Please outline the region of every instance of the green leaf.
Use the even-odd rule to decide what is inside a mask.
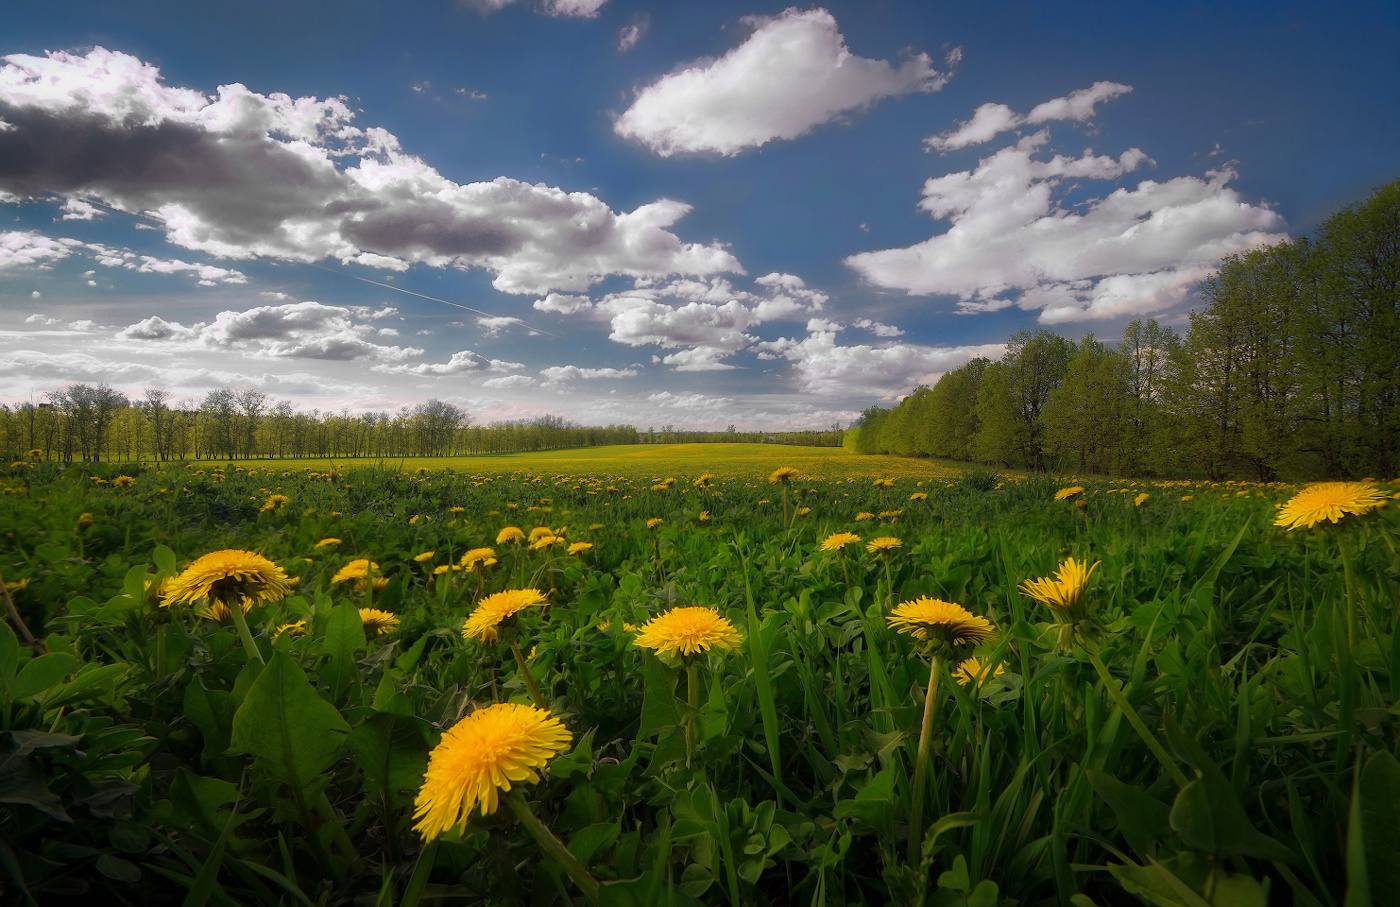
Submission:
[[[355,658],[357,653],[365,649],[366,641],[362,621],[355,605],[343,604],[331,609],[325,624],[320,649],[322,654],[327,657],[326,678],[332,690],[338,693],[351,681],[356,671]]]
[[[1115,777],[1099,770],[1085,769],[1085,776],[1101,799],[1106,802],[1118,820],[1119,829],[1134,851],[1145,857],[1150,855],[1169,828],[1169,808],[1146,792],[1120,781]]]
[[[677,673],[666,666],[652,654],[643,654],[643,675],[644,687],[642,711],[637,740],[644,740],[676,727],[681,723],[681,713],[675,695]]]
[[[321,697],[308,681],[302,669],[283,652],[275,652],[254,682],[234,716],[230,751],[253,755],[258,764],[298,790],[305,790],[335,759],[350,729],[335,707]]]
[[[0,620],[0,689],[9,687],[18,669],[20,646],[17,638],[6,621]]]
[[[1400,841],[1400,763],[1391,753],[1380,751],[1371,756],[1354,784],[1347,845],[1348,885],[1345,907],[1381,902],[1376,897],[1382,892],[1393,898],[1400,897],[1400,863],[1395,854],[1396,841]]]
[[[1170,812],[1170,824],[1188,846],[1202,852],[1225,855],[1243,855],[1289,863],[1294,861],[1293,853],[1279,842],[1259,832],[1254,828],[1234,792],[1221,775],[1218,784],[1203,777],[1191,782],[1179,792]]]
[[[617,839],[620,832],[620,824],[616,822],[605,822],[587,826],[572,835],[568,842],[568,849],[584,864],[590,863],[595,855],[610,848]]]
[[[206,760],[215,758],[227,752],[229,744],[229,736],[236,705],[232,694],[225,691],[209,691],[197,676],[186,688],[183,703],[184,714],[200,732],[204,743],[203,756]]]
[[[381,799],[389,808],[397,808],[409,802],[407,794],[418,787],[426,768],[428,753],[426,733],[430,725],[421,719],[384,712],[379,712],[371,715],[351,732],[348,742],[353,759],[362,772],[367,795]]]
[[[177,563],[175,554],[171,549],[164,545],[157,545],[153,552],[153,561],[160,572],[169,575],[174,575],[176,572]]]
[[[14,699],[23,699],[35,697],[61,682],[77,666],[77,658],[66,653],[55,652],[39,656],[28,661],[20,670],[11,687],[11,694]]]

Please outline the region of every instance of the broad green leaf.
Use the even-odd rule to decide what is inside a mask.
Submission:
[[[11,694],[14,699],[27,699],[38,695],[59,684],[77,665],[77,658],[66,653],[54,652],[33,658],[22,667],[15,678],[11,687]]]
[[[1169,808],[1146,792],[1122,782],[1108,773],[1086,768],[1085,775],[1095,791],[1110,807],[1118,821],[1119,830],[1132,848],[1141,856],[1149,856],[1169,828]]]
[[[253,683],[234,716],[230,747],[233,752],[251,754],[262,767],[296,788],[304,791],[334,761],[350,729],[334,706],[319,695],[300,667],[284,653],[276,651]]]

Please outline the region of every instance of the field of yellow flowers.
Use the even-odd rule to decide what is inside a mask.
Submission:
[[[939,470],[815,476],[812,464],[709,472],[685,471],[600,459],[594,472],[260,465],[66,466],[20,460],[0,473],[0,568],[7,620],[0,627],[0,901],[43,904],[83,896],[135,904],[1001,905],[1374,905],[1400,899],[1400,676],[1397,484],[1367,481],[1299,487],[1234,483],[1082,481]]]

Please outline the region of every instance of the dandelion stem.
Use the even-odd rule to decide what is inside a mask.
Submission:
[[[1084,644],[1084,648],[1110,697],[1146,745],[1179,787],[1185,787],[1190,781],[1155,735],[1146,725],[1138,713],[1127,699],[1118,683],[1110,674],[1094,648],[1088,644]]]
[[[926,693],[914,769],[913,792],[910,810],[908,852],[910,863],[917,867],[920,858],[923,835],[923,810],[927,772],[928,754],[931,746],[932,728],[941,661],[940,655],[934,654],[930,661],[930,672]]]
[[[557,862],[576,884],[590,903],[598,903],[600,886],[587,869],[547,827],[541,822],[518,792],[512,791],[503,797],[517,821],[534,839],[544,853]]]
[[[687,699],[688,709],[686,721],[687,768],[691,767],[694,761],[697,743],[696,738],[696,715],[698,708],[698,669],[694,661],[690,660],[687,664]]]
[[[229,612],[237,630],[248,658],[260,663],[265,664],[264,658],[251,634],[247,621],[240,602],[235,601],[224,603]]]
[[[540,690],[516,639],[512,637],[509,641],[510,646],[521,673],[534,702],[537,707],[543,709],[547,708]]]

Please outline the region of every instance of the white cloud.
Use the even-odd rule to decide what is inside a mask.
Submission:
[[[598,368],[563,365],[543,368],[539,373],[542,379],[550,384],[567,385],[577,381],[622,379],[635,377],[640,373],[634,368],[624,368],[602,367]]]
[[[508,329],[522,325],[519,319],[508,316],[480,316],[476,318],[476,323],[484,337],[496,337]]]
[[[366,313],[371,320],[376,313],[310,301],[270,306],[261,306],[241,311],[227,310],[219,313],[212,322],[188,326],[153,316],[120,330],[116,336],[121,340],[179,343],[185,348],[234,349],[259,357],[335,360],[341,361],[363,359],[386,363],[399,363],[422,355],[423,349],[380,344],[374,340],[378,330],[365,322]]]
[[[106,212],[100,208],[80,199],[74,198],[67,198],[64,203],[61,210],[61,220],[67,221],[74,220],[88,221],[103,216]]]
[[[25,267],[46,268],[53,262],[67,257],[73,251],[73,243],[49,237],[33,231],[0,231],[0,270]]]
[[[648,15],[644,13],[622,27],[617,34],[616,45],[618,53],[627,53],[640,41],[649,27],[650,19]]]
[[[847,346],[837,345],[835,331],[817,331],[800,340],[784,339],[758,345],[765,357],[780,357],[789,361],[801,388],[811,394],[848,397],[879,396],[891,399],[901,396],[918,384],[932,384],[943,373],[979,356],[998,358],[1005,350],[1002,344],[938,347],[906,343],[894,343],[878,346],[863,344]]]
[[[1099,81],[1088,87],[1038,104],[1023,118],[1005,104],[992,102],[980,105],[970,119],[941,134],[924,139],[926,147],[932,150],[951,151],[987,142],[1003,132],[1014,130],[1023,125],[1037,125],[1059,120],[1082,122],[1092,118],[1098,104],[1132,92],[1132,86],[1110,81]]]
[[[539,294],[583,290],[607,276],[652,277],[742,272],[740,264],[721,243],[685,243],[669,229],[691,210],[684,202],[662,198],[627,212],[615,212],[595,196],[507,178],[459,185],[401,148],[397,137],[378,127],[359,128],[345,99],[258,94],[239,84],[222,85],[215,96],[163,83],[157,68],[129,55],[96,48],[85,54],[9,55],[0,68],[0,113],[14,128],[0,133],[0,154],[8,163],[0,178],[0,192],[19,197],[85,195],[122,210],[148,212],[161,223],[168,242],[228,259],[262,257],[303,262],[331,259],[397,270],[419,262],[433,267],[484,268],[502,292]],[[74,147],[103,149],[100,155],[58,153]],[[579,3],[558,11],[584,11]]]
[[[576,314],[590,310],[593,306],[588,296],[555,293],[551,293],[546,296],[533,302],[533,308],[539,311],[563,315]]]
[[[925,182],[920,208],[950,224],[946,230],[916,245],[848,256],[845,262],[873,284],[915,295],[944,294],[957,296],[962,312],[991,311],[1013,304],[1039,310],[1046,323],[1156,312],[1181,301],[1206,270],[1223,256],[1284,238],[1280,216],[1270,208],[1250,203],[1229,185],[1236,175],[1229,167],[1207,172],[1204,178],[1182,177],[1160,182],[1150,180],[1066,207],[1054,199],[1064,179],[1115,180],[1151,160],[1136,148],[1114,158],[1086,153],[1076,159],[1059,155],[1041,161],[1034,156],[1047,139],[1043,130],[980,161],[975,170],[951,173]]]
[[[497,377],[488,379],[482,382],[482,387],[496,389],[516,389],[532,387],[536,386],[537,382],[532,376],[518,374]]]
[[[558,17],[595,18],[608,0],[541,0],[540,9],[545,15]]]
[[[800,10],[791,7],[775,17],[749,17],[743,21],[755,29],[743,43],[716,60],[701,60],[667,75],[642,90],[613,126],[619,135],[641,142],[663,157],[683,152],[713,152],[731,156],[777,139],[794,139],[821,125],[886,98],[912,93],[938,91],[949,77],[935,70],[927,53],[910,54],[897,67],[883,60],[858,57],[850,52],[833,16],[826,9]]]
[[[698,393],[675,393],[668,391],[650,393],[646,400],[656,406],[666,409],[693,411],[722,410],[731,407],[735,402],[734,398],[726,396],[715,396]]]
[[[38,290],[32,290],[29,298],[36,300],[42,298],[42,293]]]
[[[85,247],[95,253],[96,262],[106,267],[127,269],[141,273],[166,274],[189,274],[197,278],[199,286],[235,285],[248,283],[246,275],[237,270],[200,263],[193,263],[178,259],[163,259],[125,249],[115,249],[98,244],[90,244]]]
[[[898,327],[866,318],[859,318],[852,322],[854,326],[868,331],[877,337],[888,338],[902,336],[905,332]]]
[[[408,374],[423,376],[444,376],[465,374],[488,371],[493,372],[500,372],[516,370],[524,368],[523,364],[489,358],[468,350],[455,352],[446,363],[424,363],[413,365],[384,365],[374,366],[373,370],[387,373]]]

